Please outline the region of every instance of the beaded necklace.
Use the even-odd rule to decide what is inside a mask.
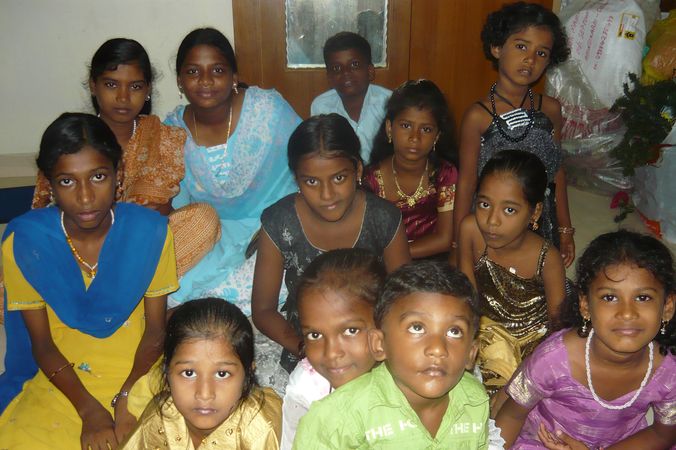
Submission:
[[[97,274],[98,261],[93,265],[91,265],[84,260],[75,247],[73,243],[71,238],[67,232],[64,223],[64,213],[65,212],[61,211],[61,227],[65,236],[67,242],[73,255],[74,255],[77,261],[84,266],[90,271],[87,276],[93,280]],[[111,228],[114,223],[115,219],[113,208],[110,209],[111,219]]]
[[[494,83],[490,90],[489,98],[491,103],[493,119],[500,134],[508,141],[514,143],[522,141],[528,135],[534,124],[533,115],[535,109],[534,104],[534,97],[531,88],[529,87],[527,92],[530,102],[530,108],[525,113],[528,119],[528,124],[525,131],[520,135],[516,137],[512,137],[506,133],[501,124],[500,117],[496,112],[495,99],[497,83]]]
[[[405,193],[399,184],[397,177],[397,173],[394,166],[394,155],[391,160],[391,165],[393,176],[397,191],[397,195],[408,204],[409,207],[412,207],[426,194],[423,184],[424,179],[428,171],[428,166],[429,160],[426,161],[426,165],[424,170],[422,174],[417,187],[413,194],[409,195]]]

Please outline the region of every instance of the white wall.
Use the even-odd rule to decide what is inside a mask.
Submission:
[[[138,40],[146,49],[159,76],[153,90],[153,112],[163,118],[179,101],[174,66],[175,55],[180,41],[190,30],[204,26],[211,26],[220,30],[233,42],[232,0],[0,0],[0,155],[37,153],[41,135],[48,124],[64,111],[81,111],[92,112],[88,91],[84,87],[87,77],[87,67],[95,50],[108,38],[124,37]]]

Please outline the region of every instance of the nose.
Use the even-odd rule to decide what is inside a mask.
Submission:
[[[329,359],[336,359],[341,357],[345,354],[342,346],[338,339],[332,338],[327,338],[325,346],[325,356]]]
[[[332,185],[329,181],[329,183],[322,183],[320,187],[320,199],[324,201],[330,201],[333,197],[333,192],[334,190]]]
[[[198,400],[209,400],[214,398],[215,391],[213,385],[213,380],[208,377],[198,377],[196,382],[195,397]]]
[[[487,223],[492,226],[499,226],[501,222],[500,223],[499,210],[498,212],[496,208],[491,207],[488,211]]]
[[[419,139],[420,135],[420,131],[419,129],[415,127],[411,127],[410,130],[408,138],[409,142],[417,142]]]
[[[129,101],[129,90],[126,86],[122,85],[117,89],[116,94],[116,100],[121,103],[125,103]]]
[[[448,350],[446,337],[442,334],[430,334],[428,338],[427,344],[425,350],[427,356],[438,358],[444,358],[448,356]]]
[[[79,183],[77,192],[78,196],[78,200],[82,205],[86,205],[92,203],[94,199],[94,193],[92,188],[90,184],[85,182],[86,183]]]
[[[618,316],[624,320],[631,320],[637,317],[636,304],[632,301],[621,301],[618,306]]]
[[[210,71],[206,70],[200,72],[199,80],[198,80],[200,85],[205,86],[211,85],[213,81]]]

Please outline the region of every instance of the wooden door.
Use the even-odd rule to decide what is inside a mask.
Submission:
[[[309,117],[310,105],[314,97],[328,89],[325,68],[291,69],[286,66],[286,49],[285,0],[233,0],[233,8],[235,43],[240,79],[246,83],[266,88],[275,88],[290,102],[300,116]],[[411,0],[388,0],[387,23],[387,67],[376,69],[376,83],[392,89],[408,78]]]

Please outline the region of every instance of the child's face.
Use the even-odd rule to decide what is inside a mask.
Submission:
[[[394,118],[394,121],[386,120],[386,132],[392,139],[394,151],[398,158],[411,161],[426,160],[437,140],[439,131],[435,118],[430,109],[421,109],[414,107],[410,107],[405,109]]]
[[[198,45],[189,50],[179,71],[178,83],[191,105],[206,109],[222,106],[228,103],[234,85],[237,81],[237,74],[234,74],[228,61],[218,48],[208,45]]]
[[[530,222],[539,218],[541,211],[541,203],[533,211],[526,199],[521,184],[512,174],[501,172],[496,172],[485,177],[477,193],[476,200],[475,216],[478,226],[487,246],[494,249],[502,248],[520,242],[520,237],[525,236]]]
[[[591,320],[591,324],[595,331],[594,337],[603,348],[614,354],[627,354],[639,351],[655,338],[663,321],[669,321],[674,315],[674,295],[665,296],[664,287],[650,271],[636,266],[630,263],[609,266],[599,272],[590,284],[587,294],[580,295],[580,311],[583,317]]]
[[[330,86],[336,90],[341,98],[348,97],[364,96],[370,83],[375,77],[375,73],[373,65],[368,63],[368,61],[361,53],[354,49],[349,49],[335,52],[329,55],[327,63],[327,76]]]
[[[322,220],[330,222],[340,221],[350,210],[355,198],[357,184],[362,174],[361,164],[355,169],[354,162],[344,157],[327,158],[316,154],[311,154],[302,158],[296,170],[296,181],[303,199],[311,211]]]
[[[71,231],[77,229],[84,231],[97,229],[109,216],[109,212],[114,202],[116,177],[113,164],[107,156],[89,146],[84,146],[79,152],[70,154],[64,154],[59,157],[50,174],[50,183],[55,200],[57,204],[64,214],[64,223]]]
[[[185,420],[193,442],[199,442],[225,421],[236,408],[242,395],[246,372],[237,354],[225,338],[217,339],[197,339],[185,341],[178,345],[167,370],[167,378],[174,404]]]
[[[549,65],[551,52],[553,45],[553,37],[551,31],[546,27],[529,27],[509,36],[502,47],[492,47],[491,52],[498,61],[499,74],[516,85],[527,86],[536,82]]]
[[[368,348],[368,330],[374,329],[373,307],[364,301],[352,297],[344,291],[332,289],[322,289],[310,288],[303,293],[303,298],[299,305],[300,322],[305,344],[306,355],[313,368],[330,382],[332,387],[337,388],[372,369],[375,361]]]
[[[478,347],[474,338],[472,311],[466,302],[453,296],[435,293],[419,292],[397,299],[385,316],[381,328],[369,333],[370,347],[377,360],[385,360],[388,368],[395,381],[413,408],[424,407],[433,401],[441,399],[458,383],[465,370],[472,367]]]
[[[116,70],[105,71],[95,80],[89,80],[90,92],[96,99],[99,106],[101,117],[112,122],[125,123],[133,121],[141,111],[150,91],[150,86],[146,81],[141,68],[136,64],[119,64]]]

